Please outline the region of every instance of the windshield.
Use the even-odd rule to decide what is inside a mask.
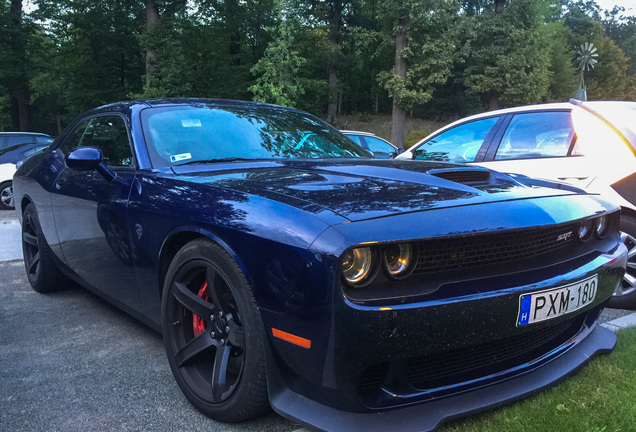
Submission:
[[[142,123],[150,156],[154,167],[162,167],[209,161],[247,159],[371,157],[368,153],[349,140],[329,125],[314,117],[298,112],[260,106],[252,107],[189,105],[182,106],[150,108],[142,111]]]

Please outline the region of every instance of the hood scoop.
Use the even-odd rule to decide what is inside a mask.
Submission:
[[[485,170],[473,170],[469,169],[463,170],[454,169],[452,170],[434,170],[429,172],[430,175],[446,180],[470,186],[478,186],[491,184],[492,178],[492,172]]]

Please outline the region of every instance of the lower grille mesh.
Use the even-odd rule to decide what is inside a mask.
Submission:
[[[396,374],[404,376],[407,383],[412,387],[419,390],[428,390],[472,380],[508,369],[515,365],[520,365],[538,358],[563,344],[580,331],[586,314],[582,315],[555,325],[508,338],[476,346],[424,356],[410,358],[405,361],[398,361],[391,369],[389,361],[370,366],[364,370],[359,381],[359,389],[362,393],[380,388],[387,379],[390,369]]]
[[[458,383],[501,371],[508,368],[511,361],[516,359],[515,364],[521,364],[534,359],[560,346],[580,331],[584,315],[559,324],[524,334],[472,347],[421,357],[409,359],[407,366],[407,379],[412,386],[419,389],[428,389]]]

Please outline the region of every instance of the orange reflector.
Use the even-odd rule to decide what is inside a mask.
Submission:
[[[273,336],[280,339],[302,347],[308,349],[311,347],[311,341],[307,339],[287,333],[278,329],[272,328],[272,332]]]

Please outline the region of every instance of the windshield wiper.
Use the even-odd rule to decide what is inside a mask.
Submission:
[[[202,164],[222,162],[246,161],[256,160],[255,159],[247,158],[231,157],[228,157],[224,158],[219,158],[202,160],[198,160],[190,161],[175,165],[173,166],[181,166],[195,164]]]

